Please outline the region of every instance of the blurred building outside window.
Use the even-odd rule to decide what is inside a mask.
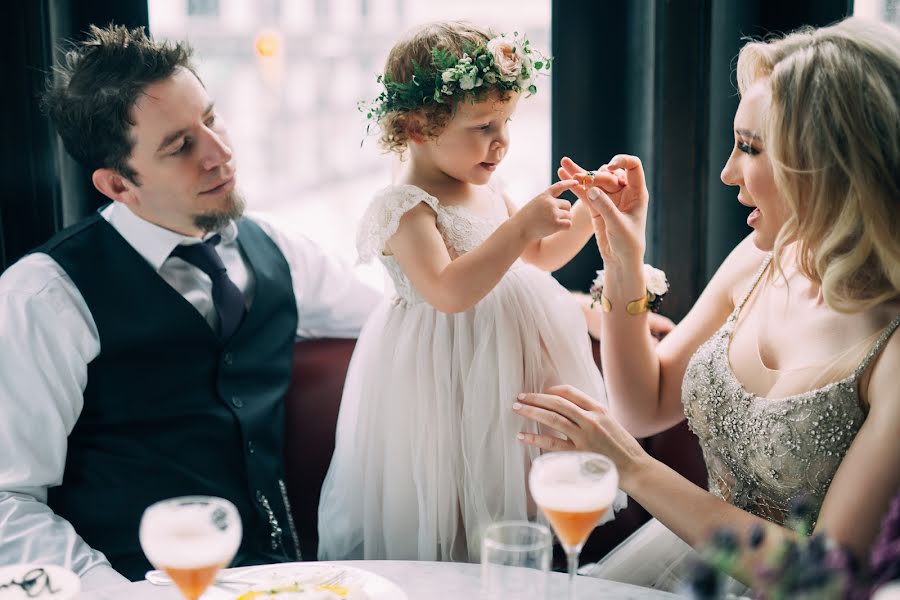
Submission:
[[[882,21],[893,24],[895,26],[900,27],[900,0],[854,0],[853,7],[853,14],[860,17],[870,19]]]
[[[376,79],[392,44],[408,29],[432,20],[465,19],[502,33],[525,32],[537,49],[549,55],[550,0],[456,0],[452,2],[397,0],[149,0],[150,31],[158,39],[188,40],[194,48],[199,73],[229,131],[238,163],[238,182],[251,210],[269,215],[287,232],[299,232],[313,239],[332,254],[354,264],[356,260],[355,238],[359,220],[376,191],[390,184],[399,164],[395,156],[382,153],[375,135],[365,136],[367,121],[357,107],[359,100],[371,100],[380,92]],[[542,76],[538,82],[539,94],[521,101],[511,123],[511,147],[495,175],[520,205],[553,182],[550,151],[550,77]],[[381,288],[385,282],[380,265],[359,266],[361,276]]]

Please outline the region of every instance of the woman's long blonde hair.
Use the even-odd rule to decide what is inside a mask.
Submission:
[[[738,84],[742,94],[759,79],[768,77],[772,96],[762,136],[772,162],[775,181],[791,212],[775,243],[776,265],[787,243],[796,242],[799,270],[821,286],[825,302],[840,312],[858,312],[900,297],[900,70],[900,31],[890,26],[851,17],[835,25],[817,29],[805,28],[779,39],[748,43],[740,52],[737,68]]]

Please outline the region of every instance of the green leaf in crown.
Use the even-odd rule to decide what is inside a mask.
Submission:
[[[379,122],[387,113],[414,110],[431,103],[449,104],[463,100],[478,101],[492,90],[518,92],[527,91],[529,96],[538,92],[535,83],[536,76],[548,74],[553,60],[531,48],[529,40],[516,31],[512,36],[504,35],[495,36],[485,44],[476,45],[468,43],[464,46],[462,56],[457,57],[446,49],[434,48],[431,54],[431,66],[425,67],[413,61],[413,74],[408,82],[395,81],[387,75],[378,75],[376,80],[384,86],[383,91],[371,102],[360,101],[359,107],[369,120]]]

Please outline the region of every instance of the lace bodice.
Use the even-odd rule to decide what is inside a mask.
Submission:
[[[683,404],[689,425],[699,439],[708,471],[710,491],[736,506],[777,523],[784,523],[792,498],[802,494],[808,495],[816,505],[816,515],[837,469],[866,417],[858,396],[858,380],[900,322],[900,315],[887,327],[851,375],[821,388],[781,399],[768,399],[748,392],[736,378],[729,364],[729,344],[741,309],[749,296],[749,292],[720,329],[698,349],[689,362],[683,382]],[[771,261],[771,255],[757,273],[754,288]]]
[[[500,216],[489,218],[475,214],[463,207],[441,205],[437,199],[418,187],[411,185],[399,185],[386,187],[376,195],[364,215],[357,239],[357,247],[360,261],[365,262],[377,256],[385,266],[393,282],[399,301],[410,305],[425,301],[415,289],[393,256],[384,256],[383,251],[386,241],[397,231],[401,217],[408,211],[423,201],[434,210],[437,216],[437,227],[447,247],[451,257],[455,258],[475,248],[491,235],[504,220]]]

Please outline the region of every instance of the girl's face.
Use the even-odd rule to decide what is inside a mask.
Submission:
[[[505,101],[496,94],[489,95],[485,100],[475,103],[463,101],[457,105],[455,113],[439,136],[419,143],[420,153],[445,175],[461,182],[477,185],[483,185],[489,182],[492,174],[505,156],[509,146],[508,124],[519,100],[520,94],[511,92]]]
[[[771,161],[767,154],[761,134],[764,123],[764,116],[771,100],[771,95],[768,79],[761,79],[754,84],[742,98],[734,119],[735,146],[721,174],[721,179],[725,184],[739,187],[738,202],[754,209],[747,219],[747,224],[755,230],[754,243],[760,250],[767,251],[773,248],[777,235],[788,218],[789,210],[775,183]]]

